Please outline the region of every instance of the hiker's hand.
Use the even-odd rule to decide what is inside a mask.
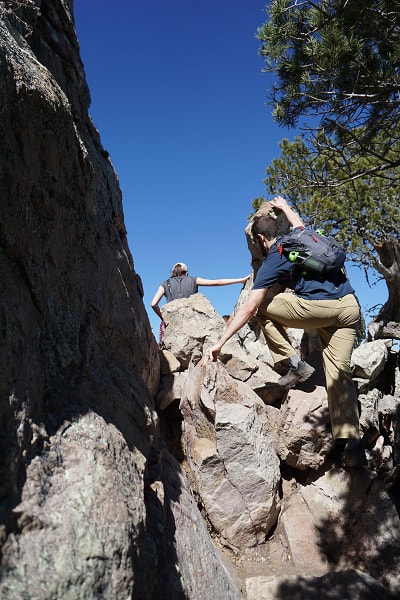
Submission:
[[[200,364],[202,367],[207,365],[210,362],[216,362],[218,356],[220,352],[220,346],[216,345],[206,350],[208,351],[204,354]]]
[[[292,208],[289,205],[285,199],[279,196],[275,196],[269,203],[276,209],[282,211],[288,221],[290,225],[293,229],[300,227],[304,229],[305,225],[299,214]]]
[[[275,196],[270,202],[274,208],[284,211],[287,207],[288,209],[288,204],[286,200],[283,198],[279,196]]]
[[[251,273],[242,279],[242,283],[245,284],[250,278],[252,274]]]

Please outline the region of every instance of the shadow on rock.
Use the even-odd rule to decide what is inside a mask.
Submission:
[[[329,598],[329,600],[377,600],[394,600],[394,596],[382,585],[371,577],[364,573],[352,570],[329,573],[320,577],[298,577],[290,579],[278,585],[274,592],[270,595],[271,600],[321,600],[321,598]]]
[[[138,552],[138,573],[133,592],[133,598],[149,599],[182,600],[201,598],[228,598],[234,600],[242,600],[239,584],[233,573],[228,573],[213,545],[204,521],[200,514],[181,467],[161,443],[153,449],[147,465],[145,476],[145,493],[146,519],[143,541]]]

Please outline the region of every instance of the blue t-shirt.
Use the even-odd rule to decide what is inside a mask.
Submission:
[[[310,300],[317,299],[337,299],[355,292],[343,271],[337,271],[332,273],[321,279],[310,273],[304,274],[300,266],[296,266],[287,259],[284,255],[279,252],[278,246],[275,242],[271,247],[258,272],[254,284],[253,289],[264,289],[269,287],[278,282],[283,284],[288,288],[293,290],[299,297]]]

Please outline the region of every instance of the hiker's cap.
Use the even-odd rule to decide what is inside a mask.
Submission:
[[[175,264],[172,270],[173,270],[177,267],[179,267],[184,271],[188,272],[188,268],[186,264],[182,262],[179,262]]]

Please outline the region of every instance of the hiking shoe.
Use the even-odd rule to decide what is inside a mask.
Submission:
[[[359,468],[368,465],[364,447],[359,439],[350,439],[345,445],[342,452],[341,457],[341,464],[343,468]]]
[[[304,361],[300,361],[297,368],[290,367],[286,375],[280,377],[277,383],[279,386],[284,388],[288,390],[296,386],[298,383],[306,381],[315,371],[313,367]]]

